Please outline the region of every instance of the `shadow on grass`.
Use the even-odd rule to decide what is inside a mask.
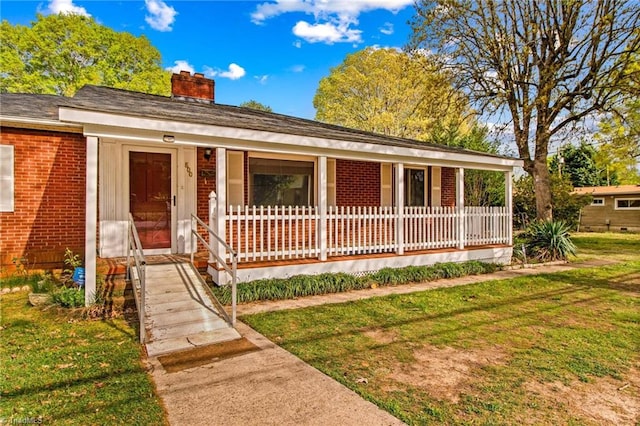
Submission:
[[[476,312],[488,312],[495,311],[508,307],[513,307],[514,313],[503,316],[499,319],[481,320],[440,331],[426,334],[423,337],[436,336],[461,330],[469,330],[478,329],[486,325],[503,323],[514,319],[531,317],[533,322],[539,322],[540,318],[534,318],[534,316],[572,306],[576,306],[600,300],[605,297],[604,295],[585,297],[564,303],[558,302],[562,298],[583,292],[585,288],[599,288],[617,290],[611,282],[634,274],[623,274],[605,279],[595,279],[591,277],[570,276],[565,273],[555,274],[544,274],[544,278],[551,283],[570,285],[571,287],[515,297],[505,298],[497,302],[481,303],[435,314],[424,314],[405,320],[394,320],[394,316],[390,315],[387,320],[377,322],[375,326],[379,328],[393,328],[428,321],[444,320]],[[362,333],[363,327],[341,331],[326,333],[311,334],[299,339],[286,340],[282,346],[304,344],[317,341],[356,335]],[[546,300],[553,301],[554,305],[544,308],[537,308],[518,312],[518,307],[534,302],[539,302]],[[408,295],[398,295],[393,297],[402,298]],[[392,343],[403,343],[401,340]],[[339,305],[335,305],[336,309],[340,309]],[[379,347],[387,346],[389,344],[383,344]]]

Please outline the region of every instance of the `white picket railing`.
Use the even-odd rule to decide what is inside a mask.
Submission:
[[[397,211],[395,207],[330,207],[327,212],[327,256],[333,256],[394,252],[396,248],[395,225],[397,218]]]
[[[230,206],[227,215],[227,240],[238,256],[238,262],[248,262],[314,258],[320,256],[319,237],[320,215],[317,207],[289,206]],[[398,251],[396,231],[398,218],[397,207],[333,207],[329,206],[326,215],[327,256],[343,256],[359,254],[389,253]],[[404,251],[413,251],[460,247],[460,214],[456,207],[405,207],[403,214],[403,229]],[[510,216],[507,207],[465,207],[463,213],[465,230],[462,245],[467,246],[495,244],[508,244]]]
[[[404,218],[404,237],[405,251],[426,250],[440,248],[456,247],[459,243],[458,232],[458,214],[455,207],[405,207]]]
[[[509,244],[509,239],[510,225],[512,219],[506,207],[465,207],[465,246],[496,244]]]
[[[230,206],[227,221],[227,239],[232,247],[238,252],[238,262],[294,259],[316,257],[319,253],[316,232],[319,216],[315,207],[299,206]]]

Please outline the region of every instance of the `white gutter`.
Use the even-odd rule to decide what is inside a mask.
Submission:
[[[43,119],[33,118],[14,116],[0,115],[0,125],[10,127],[15,127],[35,129],[59,129],[67,131],[71,131],[81,133],[83,129],[82,124],[72,123],[68,123],[57,120]]]

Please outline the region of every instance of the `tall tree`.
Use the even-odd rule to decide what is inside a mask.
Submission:
[[[634,0],[512,0],[506,1],[418,0],[412,25],[413,33],[410,48],[439,53],[443,67],[451,71],[457,86],[463,89],[482,113],[508,112],[511,116],[515,140],[526,171],[534,178],[537,218],[548,219],[552,218],[552,204],[547,157],[551,138],[595,112],[606,110],[623,94],[621,88],[625,69],[640,46],[640,38],[634,32],[640,22],[640,3]]]
[[[241,107],[253,109],[268,112],[273,112],[272,108],[266,105],[254,100],[251,100],[244,102],[239,105]]]
[[[168,95],[170,91],[170,72],[162,70],[160,52],[143,36],[137,37],[125,32],[116,32],[95,22],[93,18],[72,14],[39,15],[30,27],[19,25],[14,26],[4,20],[0,26],[0,91],[49,94],[71,96],[85,84],[96,84],[150,93]]]
[[[450,78],[446,73],[434,71],[430,59],[423,55],[412,56],[393,49],[381,49],[367,48],[347,56],[343,63],[332,69],[329,75],[321,79],[313,101],[317,120],[377,133],[426,141],[437,124],[453,123],[457,125],[464,122],[466,117],[470,113],[466,99],[451,87]]]

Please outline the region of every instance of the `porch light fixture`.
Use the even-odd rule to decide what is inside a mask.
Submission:
[[[173,135],[163,135],[163,139],[162,137],[163,142],[168,143],[174,143],[175,141],[175,136]]]
[[[212,155],[212,149],[208,147],[204,149],[204,157],[206,161],[209,161]]]

